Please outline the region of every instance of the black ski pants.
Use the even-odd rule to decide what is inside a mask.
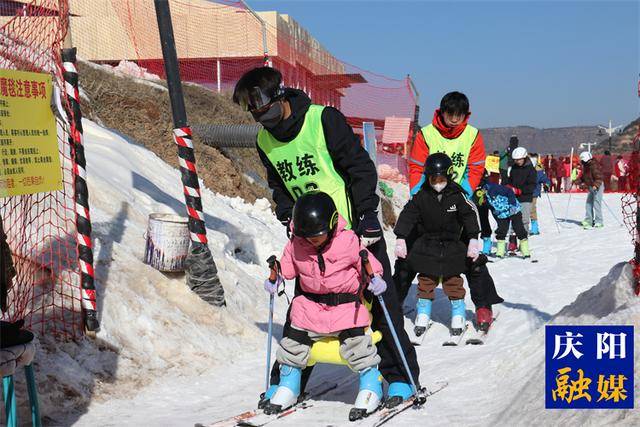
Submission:
[[[494,304],[498,304],[504,301],[497,293],[494,282],[486,265],[476,267],[472,267],[472,263],[467,258],[467,269],[464,273],[468,281],[471,298],[476,308],[483,307],[489,307]],[[401,302],[404,302],[415,277],[417,272],[412,269],[406,259],[397,258],[395,263],[394,270],[394,282],[397,288],[397,293]],[[415,229],[406,240],[408,253],[419,235]]]
[[[486,238],[491,237],[492,233],[491,225],[489,219],[489,208],[487,203],[485,203],[481,206],[476,205],[478,213],[480,219],[481,231],[481,238]]]
[[[527,239],[528,235],[527,231],[524,226],[521,212],[518,213],[508,218],[504,219],[497,219],[496,240],[504,240],[509,230],[510,223],[519,241],[520,240]]]
[[[387,284],[387,289],[382,295],[386,307],[388,311],[416,385],[419,387],[419,367],[414,346],[412,345],[404,328],[404,319],[402,309],[402,303],[397,294],[392,275],[390,261],[387,254],[386,242],[382,239],[367,248],[383,266],[383,278]],[[402,360],[395,345],[389,324],[387,322],[382,308],[377,297],[373,297],[372,311],[372,329],[382,332],[382,340],[376,345],[381,361],[378,367],[387,383],[398,382],[405,382],[410,384],[409,378],[406,374]],[[271,373],[271,384],[279,384],[279,364],[275,361]],[[302,389],[303,391],[311,373],[312,367],[308,367],[303,370],[302,381]],[[289,312],[283,330],[285,334],[290,325]]]

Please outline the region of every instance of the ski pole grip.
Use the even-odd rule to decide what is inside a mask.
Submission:
[[[365,270],[368,277],[373,277],[374,274],[373,269],[369,261],[368,256],[368,252],[366,249],[362,249],[359,253],[360,256],[362,260],[363,266]]]
[[[277,263],[277,259],[275,255],[271,255],[267,260],[270,270],[269,281],[272,283],[276,283],[278,272]]]

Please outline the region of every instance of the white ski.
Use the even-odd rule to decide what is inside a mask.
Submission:
[[[481,331],[474,327],[473,335],[467,339],[466,342],[467,345],[481,345],[485,344],[488,338],[489,333],[493,327],[493,323],[488,331]],[[493,322],[495,322],[499,316],[500,311],[493,311]]]
[[[433,323],[434,322],[430,321],[429,322],[425,330],[422,334],[418,336],[415,331],[416,327],[411,328],[408,334],[410,339],[411,343],[418,346],[422,344],[431,327]]]
[[[277,419],[285,417],[299,410],[308,408],[314,405],[307,399],[315,399],[338,387],[338,384],[333,382],[322,383],[310,388],[304,395],[300,402],[278,414],[267,415],[260,409],[255,409],[220,420],[212,423],[206,424],[197,423],[194,427],[221,427],[250,426],[262,426]]]
[[[440,381],[435,383],[433,387],[427,388],[422,397],[423,401],[419,403],[414,401],[414,397],[392,408],[382,408],[363,419],[349,424],[349,426],[378,427],[386,423],[396,416],[409,409],[419,409],[423,407],[424,403],[424,399],[429,397],[445,388],[449,383],[445,381]]]
[[[450,335],[448,340],[444,341],[442,345],[445,346],[458,346],[462,341],[466,333],[469,329],[470,329],[471,325],[469,321],[465,322],[465,327],[460,335]]]

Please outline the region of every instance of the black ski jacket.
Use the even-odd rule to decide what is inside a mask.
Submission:
[[[324,107],[321,118],[327,148],[333,160],[334,167],[344,180],[351,199],[355,214],[353,220],[355,226],[359,217],[366,212],[374,211],[378,208],[379,198],[376,194],[377,180],[377,173],[375,165],[368,154],[360,144],[360,140],[353,132],[342,113],[333,107]],[[276,139],[282,142],[290,142],[298,135],[304,122],[305,115],[311,104],[311,100],[304,92],[294,89],[285,89],[285,97],[291,105],[292,113],[290,117],[283,121],[270,132]],[[272,191],[272,197],[276,205],[276,216],[281,222],[290,219],[294,201],[279,175],[263,151],[256,145],[259,156],[267,171],[268,184]]]
[[[461,274],[466,270],[466,259],[467,247],[460,237],[466,241],[477,238],[480,231],[479,219],[475,205],[465,197],[463,188],[450,180],[444,190],[439,194],[427,184],[423,185],[421,190],[405,205],[397,221],[394,231],[399,238],[406,238],[417,225],[420,235],[411,248],[407,260],[414,271],[431,276],[441,276],[448,277]]]
[[[532,202],[534,193],[537,183],[537,172],[531,161],[527,159],[522,167],[515,164],[512,165],[509,171],[508,184],[520,190],[522,194],[516,195],[518,200],[522,203]]]

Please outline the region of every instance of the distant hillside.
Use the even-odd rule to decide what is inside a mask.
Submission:
[[[486,151],[490,153],[495,150],[503,150],[508,144],[509,139],[513,134],[518,136],[520,145],[525,147],[531,152],[560,155],[569,153],[572,146],[580,152],[579,143],[598,142],[600,143],[591,149],[595,152],[601,152],[609,148],[608,136],[600,134],[597,126],[583,126],[556,128],[540,129],[528,126],[518,126],[516,127],[492,128],[481,129],[486,147]],[[640,117],[624,128],[622,133],[612,137],[612,152],[626,152],[631,151],[631,146],[640,124]]]
[[[508,144],[509,140],[512,135],[517,135],[519,141],[519,145],[527,148],[529,152],[536,152],[542,154],[552,154],[557,155],[568,154],[573,146],[577,149],[580,143],[599,141],[602,137],[598,135],[598,130],[597,126],[586,126],[540,129],[528,126],[519,126],[515,127],[493,128],[481,129],[484,139],[487,153],[491,153],[495,150],[503,150]]]

